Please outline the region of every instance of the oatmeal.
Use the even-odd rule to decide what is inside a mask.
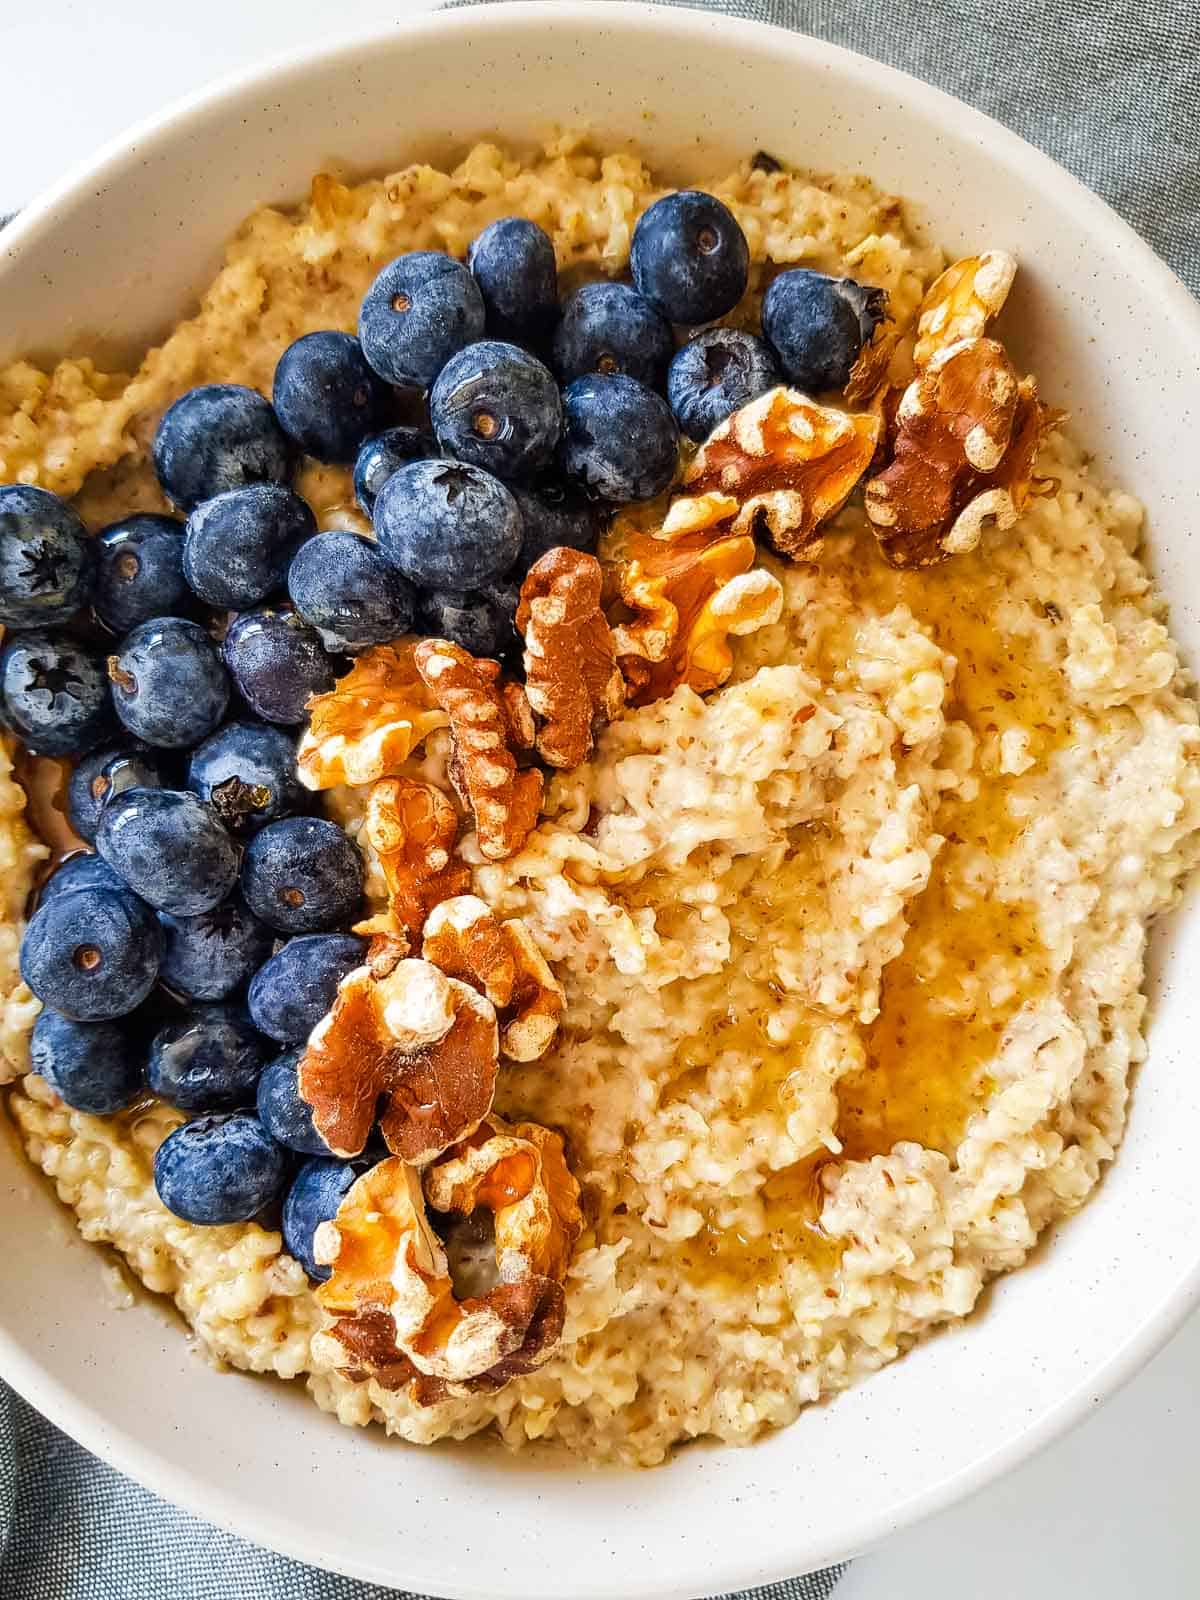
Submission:
[[[39,1009],[15,967],[24,906],[41,858],[5,757],[0,778],[4,902],[0,932],[0,1077],[28,1155],[53,1181],[87,1238],[114,1245],[147,1289],[170,1295],[216,1360],[305,1382],[322,1409],[420,1443],[494,1427],[510,1446],[553,1439],[588,1457],[654,1465],[688,1437],[744,1442],[894,1359],[924,1333],[969,1314],[991,1277],[1021,1265],[1044,1229],[1084,1203],[1121,1140],[1132,1070],[1142,1060],[1146,926],[1175,902],[1200,840],[1197,708],[1144,564],[1138,502],[1100,484],[993,336],[1011,270],[997,253],[968,260],[917,315],[945,260],[911,231],[903,206],[860,179],[822,181],[747,165],[708,187],[734,214],[748,245],[750,286],[729,321],[752,332],[777,268],[812,267],[887,293],[861,296],[864,344],[845,405],[825,406],[781,387],[754,399],[689,462],[679,494],[617,515],[599,545],[611,636],[593,558],[555,548],[523,596],[528,695],[458,646],[380,644],[322,695],[300,747],[300,775],[365,852],[369,963],[348,936],[315,1017],[279,1043],[297,1048],[329,1146],[357,1159],[384,1094],[392,1137],[428,1166],[424,1199],[437,1212],[484,1210],[521,1269],[462,1308],[450,1241],[423,1233],[421,1185],[400,1152],[364,1169],[303,1264],[256,1221],[207,1226],[171,1214],[154,1191],[154,1155],[185,1113],[148,1096],[109,1117],[73,1110],[28,1064],[27,1039]],[[419,167],[351,188],[322,175],[303,209],[251,217],[201,306],[133,375],[102,373],[87,359],[0,373],[0,479],[69,494],[88,528],[165,505],[148,453],[163,410],[197,383],[241,383],[269,394],[279,354],[305,333],[352,329],[371,281],[399,251],[441,250],[459,258],[494,219],[522,215],[548,231],[564,285],[625,270],[635,221],[664,191],[640,162],[563,140],[526,166],[484,144],[450,174]],[[368,530],[348,468],[307,460],[295,483],[322,529]],[[338,1008],[369,1020],[371,1109],[348,1118]],[[453,1056],[461,1090],[446,1125],[415,1115],[408,1085]],[[750,429],[814,441],[783,471],[737,455]],[[559,671],[571,627],[586,639],[586,670]],[[971,395],[970,429],[950,423],[950,390]],[[395,1297],[386,1328],[375,1316],[381,1280]]]

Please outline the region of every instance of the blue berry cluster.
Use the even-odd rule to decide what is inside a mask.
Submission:
[[[163,415],[152,444],[153,469],[175,515],[133,514],[90,537],[72,506],[42,488],[0,484],[0,715],[31,751],[72,761],[67,804],[74,829],[94,850],[69,858],[43,887],[21,948],[21,974],[45,1007],[33,1034],[34,1065],[70,1106],[97,1116],[116,1113],[148,1090],[191,1115],[159,1148],[154,1174],[161,1200],[183,1219],[216,1226],[280,1210],[287,1247],[319,1279],[311,1239],[363,1166],[331,1158],[297,1089],[300,1049],[365,947],[351,932],[364,886],[360,852],[337,825],[310,814],[296,774],[294,737],[311,697],[330,688],[345,657],[415,629],[500,659],[518,653],[514,620],[523,573],[552,547],[593,548],[604,512],[660,494],[675,478],[682,434],[699,442],[734,410],[784,380],[811,391],[841,387],[884,311],[881,292],[803,268],[780,273],[766,291],[761,335],[720,324],[747,292],[750,248],[734,216],[715,196],[686,190],[660,199],[636,223],[628,282],[587,282],[561,300],[552,242],[533,221],[504,217],[473,241],[466,265],[435,250],[406,253],[382,269],[362,301],[357,331],[308,331],[280,355],[270,398],[237,384],[208,384],[183,393]],[[300,457],[353,467],[354,493],[375,535],[322,531],[291,482]]]

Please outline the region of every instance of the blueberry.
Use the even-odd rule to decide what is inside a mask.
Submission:
[[[287,436],[303,451],[323,462],[351,463],[363,441],[385,422],[391,391],[366,361],[359,340],[344,332],[320,331],[302,336],[285,350],[275,369],[273,392],[274,411]]]
[[[520,551],[522,532],[520,513],[511,493],[502,483],[477,467],[454,462],[426,460],[406,464],[387,481],[376,502],[374,521],[379,547],[386,558],[417,586],[464,590],[500,576],[512,566]]]
[[[499,580],[482,589],[465,591],[437,590],[427,591],[421,598],[418,616],[420,631],[428,635],[453,641],[476,657],[499,657],[518,648],[518,638],[514,622],[520,592],[516,585]]]
[[[251,910],[271,927],[288,934],[324,931],[352,919],[360,907],[364,881],[363,857],[354,843],[335,823],[315,817],[292,817],[267,825],[247,844],[242,865],[242,892]]]
[[[221,728],[196,749],[189,762],[187,786],[212,806],[230,833],[244,837],[271,821],[307,809],[308,795],[296,776],[296,740],[278,727],[246,721],[232,721]]]
[[[231,892],[238,874],[238,849],[214,810],[188,790],[134,789],[111,800],[101,815],[96,842],[99,853],[135,893],[157,910],[180,916],[195,916],[218,905]]]
[[[38,906],[44,906],[54,899],[84,889],[98,888],[126,892],[126,884],[97,853],[81,851],[66,858],[38,890]]]
[[[473,241],[468,254],[468,265],[480,290],[485,307],[488,331],[498,337],[537,345],[547,337],[558,315],[557,269],[554,248],[549,236],[537,224],[519,217],[507,217],[491,224]]]
[[[774,279],[764,297],[762,312],[763,331],[789,381],[807,392],[844,388],[861,349],[872,336],[886,309],[886,293],[862,284],[803,268],[784,272]]]
[[[368,363],[387,382],[402,388],[428,389],[447,360],[458,350],[482,336],[485,322],[484,305],[478,286],[465,266],[443,253],[422,251],[409,253],[394,260],[378,274],[362,303],[357,331]]]
[[[656,202],[637,220],[631,244],[630,267],[636,287],[669,321],[690,326],[710,322],[733,309],[747,289],[749,270],[749,251],[746,239],[734,215],[716,198],[700,191],[679,191]]]
[[[293,938],[262,965],[249,986],[248,1009],[256,1028],[285,1045],[303,1043],[315,1026],[331,1008],[340,980],[365,960],[366,940],[348,934],[317,935]]]
[[[161,982],[184,999],[208,1001],[223,1000],[241,988],[270,956],[276,938],[273,932],[251,913],[239,896],[233,896],[209,911],[185,918],[161,912],[159,918],[166,939],[159,975]]]
[[[83,757],[73,768],[68,784],[67,811],[72,827],[79,836],[93,844],[101,813],[110,799],[134,787],[164,787],[168,780],[161,753],[147,749],[127,740],[118,744],[107,744]]]
[[[333,688],[334,668],[321,646],[320,637],[295,612],[261,609],[241,614],[230,626],[223,645],[225,663],[240,693],[252,710],[268,722],[294,726],[306,720],[308,698]]]
[[[42,631],[14,634],[0,654],[0,691],[5,721],[32,752],[52,756],[76,755],[91,749],[114,731],[111,697],[101,657],[71,640]]]
[[[328,1147],[314,1127],[311,1107],[299,1095],[297,1068],[303,1049],[299,1047],[285,1053],[267,1066],[259,1080],[257,1094],[257,1109],[260,1120],[275,1139],[287,1148],[309,1156],[329,1155]]]
[[[652,305],[630,285],[616,282],[595,282],[581,286],[566,302],[552,348],[555,372],[564,384],[589,373],[623,373],[655,389],[662,387],[675,347],[670,326]]]
[[[356,458],[353,477],[355,494],[359,505],[369,517],[372,513],[377,495],[388,478],[403,465],[412,460],[434,457],[439,453],[437,443],[432,433],[422,427],[394,426],[366,440],[360,449]]]
[[[0,624],[7,628],[25,628],[64,622],[87,600],[93,572],[92,546],[83,524],[71,506],[48,490],[17,484],[0,484]]]
[[[94,886],[54,896],[40,906],[26,927],[20,954],[20,975],[43,1004],[79,1021],[105,1020],[131,1013],[146,998],[156,981],[163,948],[163,934],[149,909],[131,893]]]
[[[187,520],[183,554],[184,573],[192,591],[213,606],[237,609],[252,606],[282,586],[288,566],[299,546],[316,531],[315,520],[307,504],[289,488],[275,484],[262,484],[225,492],[193,508]]]
[[[202,739],[222,720],[229,698],[229,681],[212,640],[201,626],[185,619],[167,616],[140,624],[122,640],[116,653],[107,658],[116,714],[131,732],[151,745],[172,748],[190,747]]]
[[[334,1218],[345,1195],[356,1180],[370,1165],[366,1162],[345,1162],[327,1156],[309,1159],[301,1166],[292,1183],[284,1202],[282,1218],[282,1232],[286,1249],[302,1266],[310,1279],[319,1282],[329,1280],[331,1268],[317,1264],[313,1255],[314,1236],[318,1226]]]
[[[161,1143],[154,1160],[154,1183],[161,1202],[175,1215],[193,1224],[216,1225],[248,1221],[282,1196],[288,1173],[287,1157],[254,1116],[246,1111],[223,1115],[203,1116],[179,1126]]]
[[[152,446],[153,466],[164,493],[178,508],[188,512],[193,506],[224,491],[258,483],[282,483],[288,480],[291,464],[288,443],[270,404],[253,389],[233,384],[211,384],[192,389],[175,401],[161,418]]]
[[[351,532],[329,531],[320,533],[301,548],[292,561],[287,578],[289,593],[298,613],[317,630],[326,649],[350,654],[377,643],[393,640],[408,631],[412,624],[415,595],[406,581],[384,557],[374,542]]]
[[[70,1108],[95,1115],[109,1115],[127,1108],[144,1089],[143,1061],[125,1032],[112,1021],[79,1022],[46,1008],[39,1016],[31,1034],[30,1053],[32,1070],[40,1075]]]
[[[235,1005],[199,1005],[178,1021],[172,1021],[158,1031],[151,1042],[146,1075],[150,1089],[161,1098],[186,1111],[223,1111],[240,1109],[254,1105],[259,1077],[272,1047],[253,1027],[243,1008]]]
[[[592,375],[575,380],[564,392],[565,427],[561,456],[564,472],[589,492],[606,501],[618,503],[651,499],[670,485],[678,463],[679,434],[675,420],[664,399],[633,379],[622,375]]]
[[[769,346],[752,333],[721,327],[704,331],[680,349],[671,364],[667,382],[668,399],[683,432],[697,442],[705,440],[716,426],[741,407],[780,384],[781,376]]]
[[[550,461],[563,424],[561,401],[555,378],[540,361],[515,345],[487,339],[466,347],[446,363],[433,386],[430,399],[431,417],[438,440],[447,453],[506,479],[527,477]]]
[[[189,600],[188,587],[183,574],[183,526],[177,519],[163,515],[137,514],[105,527],[96,538],[97,566],[92,605],[99,621],[116,634],[124,634],[142,622],[178,611]]]
[[[561,547],[593,551],[598,540],[600,519],[593,504],[558,480],[546,480],[530,488],[516,487],[513,491],[523,521],[523,540],[516,571],[523,573],[549,549]]]

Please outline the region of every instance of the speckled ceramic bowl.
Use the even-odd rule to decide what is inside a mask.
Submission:
[[[1020,1272],[998,1284],[969,1325],[926,1343],[888,1370],[749,1450],[693,1448],[650,1477],[512,1457],[486,1445],[420,1451],[336,1425],[293,1387],[217,1373],[196,1359],[169,1313],[151,1306],[110,1310],[99,1257],[12,1147],[0,1148],[0,1222],[6,1247],[0,1314],[0,1371],[39,1407],[103,1458],[202,1516],[309,1562],[423,1592],[491,1600],[691,1597],[774,1580],[848,1554],[981,1485],[1083,1416],[1162,1344],[1200,1292],[1200,1095],[1195,1094],[1194,1043],[1200,1031],[1200,921],[1193,901],[1157,938],[1150,1064],[1140,1073],[1126,1146],[1092,1203]],[[1128,228],[1049,160],[970,109],[897,73],[807,38],[700,13],[611,4],[512,4],[435,16],[266,68],[189,101],[116,143],[25,213],[0,242],[0,362],[22,352],[139,350],[177,318],[215,269],[222,240],[260,202],[298,196],[322,160],[334,155],[363,171],[449,153],[481,134],[529,141],[551,124],[590,125],[607,141],[636,138],[670,177],[687,180],[760,146],[817,170],[860,169],[922,203],[932,232],[949,247],[1007,246],[1023,261],[1005,332],[1110,474],[1148,502],[1155,564],[1172,602],[1175,633],[1200,658],[1200,588],[1192,539],[1200,528],[1200,476],[1195,472],[1200,309]]]

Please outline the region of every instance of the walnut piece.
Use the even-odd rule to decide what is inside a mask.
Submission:
[[[694,457],[684,476],[684,488],[696,495],[720,494],[736,499],[738,508],[730,527],[734,534],[763,532],[780,554],[792,557],[814,555],[820,546],[819,528],[842,507],[871,464],[880,435],[881,421],[877,411],[851,413],[817,404],[798,392],[779,386],[751,402],[722,422]]]
[[[425,1171],[424,1178],[400,1160],[387,1159],[363,1174],[346,1194],[334,1219],[319,1226],[314,1242],[315,1258],[333,1269],[316,1296],[332,1320],[327,1337],[351,1363],[350,1374],[377,1376],[393,1386],[412,1384],[413,1397],[423,1404],[449,1395],[496,1387],[547,1362],[561,1337],[566,1306],[562,1285],[582,1224],[578,1186],[568,1168],[560,1135],[532,1123],[510,1126],[494,1116]],[[483,1295],[457,1299],[443,1242],[430,1224],[426,1203],[441,1213],[468,1217],[481,1208],[493,1213],[498,1282]],[[411,1373],[434,1382],[418,1384]]]
[[[388,1148],[408,1163],[423,1164],[475,1129],[491,1107],[496,1081],[499,1047],[496,1013],[490,1002],[469,985],[449,977],[428,961],[399,958],[403,947],[376,940],[369,951],[367,964],[350,972],[339,985],[332,1009],[313,1031],[298,1065],[299,1093],[312,1109],[314,1126],[334,1154],[347,1158],[362,1152],[381,1104],[380,1128]]]
[[[362,785],[396,773],[429,732],[447,725],[447,713],[437,705],[413,663],[416,641],[409,639],[373,647],[358,657],[351,669],[330,691],[309,701],[309,725],[301,740],[297,760],[299,778],[309,789],[324,790],[341,784]]]
[[[1015,277],[1017,264],[1015,257],[1004,251],[994,250],[959,260],[946,269],[929,288],[919,309],[914,360],[918,368],[924,368],[938,353],[963,340],[979,338],[1004,305]]]
[[[521,919],[498,920],[486,903],[474,896],[465,894],[441,902],[430,914],[425,927],[422,955],[452,977],[471,984],[482,992],[500,1014],[500,1052],[509,1059],[526,1062],[540,1058],[551,1046],[564,1005],[563,990]]]
[[[448,716],[452,737],[452,753],[448,771],[461,800],[473,812],[480,852],[489,860],[503,859],[516,853],[536,824],[543,791],[542,773],[533,769],[519,770],[511,746],[520,748],[533,720],[526,715],[518,685],[499,685],[500,667],[496,661],[475,658],[454,642],[428,638],[417,645],[414,655],[415,667],[432,695]]]
[[[779,616],[783,592],[775,576],[753,566],[757,550],[750,534],[732,535],[723,524],[731,514],[722,495],[711,494],[674,503],[657,535],[618,521],[606,550],[614,565],[619,596],[633,617],[613,629],[614,647],[634,705],[648,704],[667,695],[683,682],[699,693],[707,692],[726,680],[733,664],[726,640],[729,633],[746,633]]]
[[[1034,462],[1041,439],[1061,419],[1041,405],[1033,377],[1019,380],[1002,346],[990,338],[969,338],[936,353],[905,391],[896,414],[896,434],[890,464],[867,483],[864,504],[884,554],[895,566],[922,567],[975,548],[986,525],[1008,528],[1015,522],[1031,491]]]
[[[374,784],[368,796],[362,835],[378,857],[388,890],[388,909],[357,925],[354,931],[366,935],[389,935],[409,942],[418,938],[430,912],[438,902],[466,892],[471,883],[470,867],[452,855],[460,821],[450,800],[435,786],[407,778],[386,778]]]
[[[601,607],[603,571],[595,556],[569,548],[552,548],[532,565],[521,587],[516,625],[525,642],[524,661],[529,704],[543,721],[535,742],[539,755],[551,766],[566,769],[577,767],[592,750],[596,726],[615,717],[624,703],[624,681],[616,662],[612,634]]]

